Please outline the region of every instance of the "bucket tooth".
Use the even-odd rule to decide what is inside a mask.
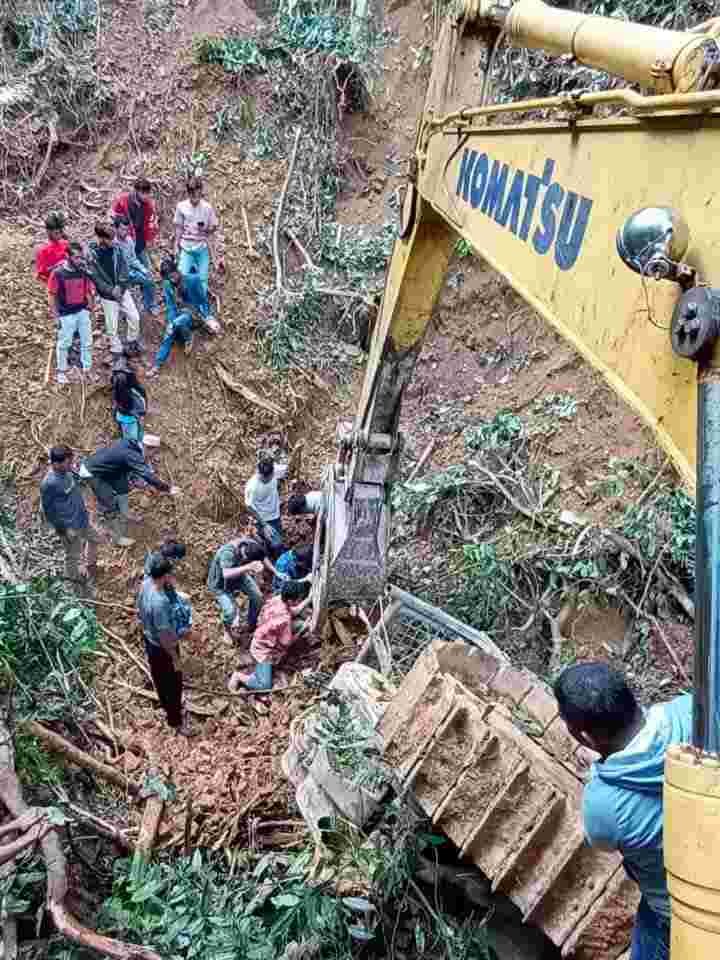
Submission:
[[[462,848],[475,825],[478,811],[486,809],[508,779],[510,774],[521,762],[521,754],[513,745],[491,733],[481,746],[472,765],[466,769],[435,812],[433,821],[452,841],[457,847]]]
[[[431,745],[415,770],[408,785],[412,788],[415,798],[426,813],[432,816],[465,768],[475,762],[475,757],[489,729],[482,722],[482,713],[471,704],[461,701],[460,705],[455,708],[439,730]]]
[[[552,788],[541,782],[535,781],[531,775],[529,763],[523,759],[517,768],[513,771],[509,780],[465,842],[461,854],[479,866],[492,882],[500,870],[504,870],[509,858],[513,857],[525,837],[533,828],[541,811],[545,809],[554,794]]]
[[[593,905],[602,895],[610,879],[617,870],[617,858],[612,854],[586,846],[581,835],[579,845],[566,860],[558,874],[552,878],[551,884],[531,907],[525,919],[542,927],[551,940],[559,946],[563,945],[578,924],[590,912]]]

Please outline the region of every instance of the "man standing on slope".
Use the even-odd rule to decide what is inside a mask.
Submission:
[[[46,217],[45,224],[48,240],[49,241],[37,249],[35,261],[37,279],[47,284],[52,271],[65,260],[68,248],[68,241],[64,235],[65,221],[63,214],[58,212],[52,212]]]
[[[176,591],[173,563],[168,558],[156,555],[151,557],[149,565],[137,598],[137,613],[143,629],[145,650],[152,678],[160,703],[165,711],[168,725],[179,734],[190,737],[193,731],[183,719],[182,697],[183,691],[183,677],[180,664],[179,637],[173,613],[173,595]]]
[[[212,206],[202,198],[203,187],[200,179],[192,176],[187,183],[187,199],[178,203],[174,217],[175,231],[175,252],[178,257],[179,270],[185,276],[197,274],[207,297],[210,260],[209,241],[218,229],[219,223],[217,216]]]
[[[106,333],[110,339],[112,353],[123,353],[123,344],[118,334],[119,326],[119,317],[122,312],[127,317],[127,350],[130,355],[137,355],[142,352],[138,341],[140,319],[129,288],[130,284],[127,264],[121,250],[114,242],[114,231],[110,228],[98,222],[94,230],[97,240],[88,243],[87,273],[95,285],[102,305],[105,321]]]
[[[111,222],[117,216],[126,217],[129,222],[129,231],[135,243],[135,255],[145,269],[151,273],[152,267],[148,253],[154,242],[157,232],[157,224],[155,208],[151,198],[152,186],[146,178],[142,177],[136,180],[131,191],[120,194],[113,202],[110,213]],[[149,307],[147,298],[144,305],[154,316],[160,312],[156,306]]]
[[[256,471],[246,484],[245,491],[245,502],[247,510],[255,519],[257,531],[267,545],[272,559],[276,559],[283,551],[283,534],[280,516],[280,503],[278,482],[287,475],[287,464],[276,464],[272,458],[265,456],[260,459]]]
[[[72,345],[75,334],[79,334],[81,351],[81,362],[83,373],[89,373],[92,365],[92,350],[93,342],[91,313],[95,297],[95,287],[92,281],[87,277],[80,244],[74,241],[67,245],[67,259],[51,271],[48,280],[48,307],[50,319],[57,325],[57,344],[56,348],[57,380],[59,384],[68,384],[68,353]]]
[[[621,852],[627,874],[639,885],[642,896],[633,933],[631,960],[668,960],[670,949],[670,904],[663,857],[663,789],[665,752],[670,745],[691,741],[692,699],[688,694],[645,710],[639,705],[623,676],[606,664],[598,662],[574,665],[563,672],[554,684],[560,713],[573,737],[588,748],[600,754],[600,760],[592,765],[591,778],[584,791],[583,814],[586,837],[591,846]]]
[[[100,537],[90,522],[82,495],[78,476],[73,471],[73,454],[69,447],[62,445],[51,448],[49,456],[50,468],[40,486],[42,507],[46,520],[54,529],[61,541],[65,554],[65,576],[74,586],[81,585],[80,563],[84,549],[86,553],[86,591],[91,592],[97,569],[97,547]]]

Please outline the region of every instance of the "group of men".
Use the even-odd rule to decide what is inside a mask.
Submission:
[[[298,619],[310,602],[313,549],[310,545],[284,549],[278,483],[285,477],[287,468],[264,456],[246,486],[246,506],[256,525],[257,537],[238,537],[219,547],[209,565],[207,586],[218,604],[226,643],[240,647],[238,667],[251,667],[248,673],[234,672],[231,685],[242,683],[252,689],[271,689],[273,666],[283,658],[296,637],[305,630],[305,623]],[[91,489],[96,499],[98,519],[114,543],[125,548],[135,543],[128,535],[130,483],[138,481],[156,492],[176,496],[180,490],[158,478],[145,459],[140,441],[124,438],[77,463],[69,446],[51,448],[49,469],[41,484],[41,499],[45,518],[58,534],[65,552],[65,576],[86,595],[92,593],[97,570],[97,547],[102,538],[90,520],[83,496],[83,485]],[[181,554],[163,549],[145,563],[143,585],[138,598],[138,611],[154,684],[170,726],[186,734],[189,728],[182,720],[178,697],[182,696],[182,677],[178,664],[181,630],[176,623],[179,608],[191,613],[183,621],[186,633],[192,621],[190,601],[175,589],[175,563],[185,555],[184,547]],[[291,496],[288,507],[293,514],[322,512],[322,493]],[[272,599],[265,601],[257,579],[265,571],[272,576]],[[247,620],[243,625],[237,600],[239,594],[247,597]]]
[[[158,228],[150,181],[140,177],[129,192],[122,193],[113,201],[107,221],[95,224],[93,239],[86,243],[66,239],[64,215],[52,212],[46,219],[47,242],[36,252],[36,276],[47,286],[50,319],[57,327],[56,359],[58,384],[69,382],[68,355],[76,334],[80,342],[80,358],[83,375],[92,369],[93,349],[92,315],[96,300],[100,301],[111,352],[140,357],[143,352],[140,317],[131,289],[139,286],[146,316],[159,316],[150,250],[157,239]],[[220,225],[213,207],[203,199],[203,183],[195,176],[186,182],[187,198],[177,204],[174,220],[173,256],[164,257],[160,265],[166,321],[164,335],[148,376],[156,377],[175,343],[184,344],[186,352],[191,349],[193,326],[200,326],[214,333],[220,328],[209,307],[208,284],[212,240]],[[120,318],[126,321],[126,340],[124,346],[120,333]],[[221,258],[217,269],[225,269]]]

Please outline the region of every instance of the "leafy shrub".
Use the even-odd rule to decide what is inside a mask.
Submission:
[[[466,448],[471,451],[508,449],[524,435],[523,421],[509,410],[501,410],[490,420],[482,421],[477,425],[465,430],[463,436]]]
[[[63,41],[71,40],[80,34],[96,30],[97,10],[97,0],[47,0],[46,4],[35,14],[18,12],[6,25],[6,33],[9,37],[19,62],[31,62],[43,55],[55,39]]]
[[[438,504],[467,486],[469,480],[466,467],[455,464],[445,470],[411,483],[399,483],[394,486],[392,492],[393,509],[402,513],[422,524],[427,521]]]
[[[251,38],[229,37],[215,37],[207,36],[201,38],[196,42],[194,50],[197,62],[203,64],[217,64],[230,73],[249,76],[266,72],[268,65],[268,60],[265,51],[261,49],[257,42]]]
[[[636,541],[644,557],[651,561],[656,558],[659,550],[664,549],[672,560],[690,580],[694,582],[695,568],[696,515],[695,501],[680,489],[658,495],[648,503],[629,507],[623,518],[622,529],[626,536]]]
[[[533,402],[532,408],[535,413],[547,415],[562,420],[570,420],[576,415],[577,409],[577,401],[570,393],[564,392],[552,393],[537,399]]]
[[[25,733],[17,732],[14,739],[15,759],[16,770],[21,780],[27,785],[37,786],[39,785],[52,786],[60,784],[63,779],[63,768],[52,761],[37,738]]]
[[[157,949],[164,956],[187,960],[211,957],[216,960],[273,960],[280,955],[288,942],[302,939],[313,933],[322,936],[324,957],[335,956],[349,938],[340,901],[326,893],[323,888],[306,884],[304,875],[291,869],[284,874],[265,875],[269,865],[260,863],[252,875],[242,874],[232,877],[223,869],[220,861],[207,858],[198,849],[192,857],[161,863],[148,863],[139,858],[117,862],[112,898],[105,904],[103,915],[105,930]]]

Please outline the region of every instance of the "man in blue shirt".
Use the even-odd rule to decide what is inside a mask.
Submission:
[[[688,695],[643,710],[622,675],[604,662],[576,664],[565,670],[556,681],[554,689],[560,712],[573,738],[600,755],[600,760],[592,765],[591,778],[584,791],[583,814],[586,837],[591,846],[621,852],[627,874],[638,883],[642,896],[633,934],[631,960],[668,960],[670,947],[670,904],[663,857],[663,790],[665,753],[670,744],[690,743],[692,722],[692,698]]]
[[[212,318],[206,291],[197,274],[181,274],[173,257],[162,260],[160,269],[163,280],[163,292],[165,304],[166,324],[165,334],[158,350],[154,364],[147,376],[152,378],[158,375],[161,367],[169,357],[174,343],[178,342],[184,345],[186,354],[191,352],[193,340],[193,324],[202,326],[214,332],[220,330],[217,322]]]

